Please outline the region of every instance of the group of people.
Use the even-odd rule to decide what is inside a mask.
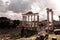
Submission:
[[[37,33],[37,37],[36,40],[48,40],[49,35],[48,30],[43,29],[45,28],[40,28],[42,29]]]
[[[36,39],[37,40],[48,40],[48,36],[50,36],[48,34],[42,35],[44,34],[40,35],[42,34],[39,35],[39,33]]]

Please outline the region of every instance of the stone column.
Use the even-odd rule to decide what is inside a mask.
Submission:
[[[34,28],[35,26],[35,14],[34,16]]]
[[[39,16],[37,14],[37,32],[41,31],[38,29],[40,29],[39,26]]]
[[[23,14],[23,18],[22,21],[23,19],[23,24],[22,24],[24,27],[24,16]]]
[[[38,23],[37,21],[37,27],[39,27],[39,16],[37,14],[37,19]]]
[[[29,26],[29,14],[28,16],[28,28]]]
[[[32,14],[31,16],[31,28],[32,26]]]
[[[23,27],[27,25],[25,25],[26,20],[26,16],[24,14],[23,17],[23,25],[22,23]]]
[[[47,10],[47,29],[49,26],[49,8],[45,9]]]
[[[53,11],[51,11],[52,19],[51,17],[52,20],[52,24],[51,22],[53,28]]]
[[[24,16],[24,27],[26,27],[26,23],[25,25],[26,21],[26,16]]]
[[[54,30],[53,25],[53,13],[52,9],[47,8],[47,26],[48,30],[50,29],[49,25],[50,27],[49,22],[49,12],[51,12],[51,21],[50,24],[51,22],[51,27],[52,29],[50,30]],[[49,34],[49,31],[48,32]]]

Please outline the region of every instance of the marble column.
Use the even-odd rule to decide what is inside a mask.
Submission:
[[[47,7],[47,27],[49,27],[49,9]]]
[[[29,26],[29,14],[28,16],[28,28]]]
[[[47,8],[47,27],[49,29],[49,26],[50,26],[49,24],[51,23],[51,27],[53,31],[53,12],[52,9]],[[51,22],[49,21],[49,12],[51,12]],[[50,22],[50,23],[49,23]]]
[[[26,27],[26,23],[25,25],[26,21],[26,16],[24,16],[24,27]]]
[[[23,16],[23,24],[22,24],[24,28],[24,14]]]
[[[38,29],[40,29],[39,26],[39,16],[37,14],[37,32],[41,31]]]
[[[37,14],[37,27],[39,27],[39,16]]]
[[[35,26],[35,14],[34,16],[34,28]]]
[[[53,28],[53,11],[51,11],[52,19],[51,17],[52,23],[51,22],[52,26]]]
[[[31,16],[31,28],[32,26],[32,14]]]

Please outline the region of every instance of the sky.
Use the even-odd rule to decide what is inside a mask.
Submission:
[[[34,13],[39,13],[40,18],[38,19],[43,20],[47,19],[47,18],[46,15],[47,17],[46,8],[52,8],[54,12],[54,17],[53,15],[54,19],[55,20],[59,20],[58,16],[60,15],[60,7],[59,3],[60,5],[60,0],[0,0],[0,17],[5,17],[9,18],[13,20],[22,20],[22,14],[27,13],[25,12],[32,11]]]

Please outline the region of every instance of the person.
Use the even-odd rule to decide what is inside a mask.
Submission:
[[[43,32],[39,32],[37,37],[36,40],[44,40],[45,36],[44,36]]]
[[[40,40],[40,36],[36,36],[38,37],[34,40]]]
[[[43,34],[41,35],[40,36],[40,40],[44,40],[45,36]]]
[[[48,33],[46,33],[45,38],[45,40],[48,40],[48,35],[49,37]]]

